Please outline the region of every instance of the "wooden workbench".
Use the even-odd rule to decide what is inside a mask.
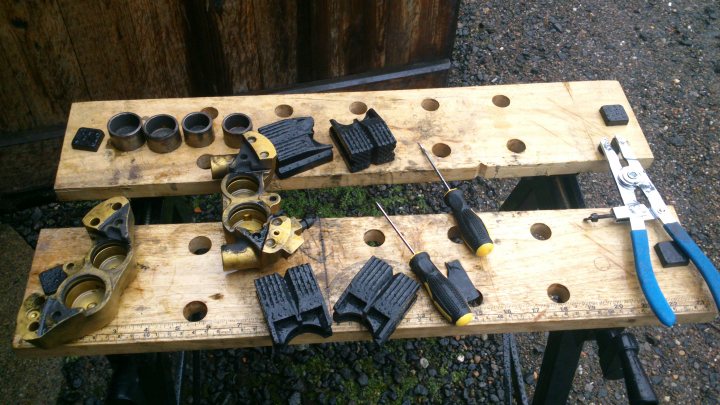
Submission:
[[[604,81],[398,91],[76,103],[71,111],[56,183],[56,193],[63,199],[95,199],[120,194],[128,196],[161,196],[218,192],[218,182],[196,163],[201,155],[231,153],[221,140],[220,119],[229,112],[244,112],[253,117],[255,128],[275,121],[292,107],[292,116],[313,115],[317,141],[329,143],[328,118],[347,123],[362,109],[357,102],[376,109],[390,126],[398,140],[395,162],[350,174],[336,151],[334,161],[289,179],[273,183],[271,188],[284,189],[433,181],[437,179],[415,145],[418,140],[436,152],[438,164],[449,179],[530,176],[607,170],[607,165],[597,148],[600,138],[621,135],[629,139],[644,167],[650,164],[653,156],[618,82]],[[223,273],[219,249],[224,239],[219,223],[140,226],[136,228],[138,277],[124,292],[118,317],[106,327],[71,344],[48,350],[34,348],[16,337],[12,343],[18,354],[30,356],[83,355],[269,345],[271,340],[255,295],[254,278],[306,262],[311,264],[330,308],[365,261],[375,254],[407,274],[410,255],[382,218],[323,218],[304,234],[307,240],[298,253],[263,271]],[[481,306],[474,308],[475,320],[465,328],[453,327],[440,317],[423,291],[393,338],[486,333],[598,328],[657,323],[640,291],[634,269],[628,226],[608,220],[586,224],[581,219],[601,209],[488,213],[482,215],[497,246],[488,258],[472,257],[467,248],[449,240],[447,232],[454,222],[448,215],[405,216],[395,218],[415,246],[429,250],[437,264],[459,258],[486,299]],[[79,126],[104,128],[107,118],[120,111],[133,111],[142,116],[168,112],[181,119],[186,113],[209,107],[217,108],[220,117],[215,120],[216,141],[209,147],[194,150],[186,145],[164,156],[144,148],[122,154],[104,144],[97,154],[72,150],[69,142]],[[659,284],[682,322],[709,321],[715,316],[715,307],[694,266],[664,269],[651,253]],[[41,232],[25,295],[39,290],[38,273],[52,266],[81,258],[91,245],[85,230],[79,229],[46,229]],[[292,343],[369,339],[369,334],[359,324],[333,324],[334,335],[328,340],[309,334],[298,336]],[[598,110],[604,104],[622,104],[631,118],[628,126],[605,127]],[[196,237],[207,237],[212,246],[206,254],[196,255],[188,247]],[[651,244],[669,238],[658,224],[648,223]],[[207,310],[204,319],[191,323],[185,317]],[[376,248],[365,243],[365,238],[385,241]]]
[[[464,180],[480,176],[488,178],[564,174],[608,170],[604,158],[596,149],[600,138],[621,135],[630,141],[641,163],[646,167],[652,162],[652,153],[620,85],[616,80],[393,91],[305,94],[90,102],[74,103],[71,109],[55,184],[57,196],[66,200],[107,198],[116,195],[131,197],[182,195],[219,192],[219,181],[212,180],[209,171],[198,167],[198,159],[204,155],[234,153],[222,140],[221,120],[228,113],[243,112],[252,117],[254,129],[276,121],[289,113],[294,117],[311,115],[315,120],[315,140],[330,145],[329,121],[332,117],[341,123],[349,123],[355,118],[363,118],[365,108],[374,108],[388,124],[398,141],[395,160],[389,164],[374,165],[358,173],[349,173],[337,150],[332,162],[282,181],[273,182],[269,189],[295,189],[355,185],[388,184],[434,181],[435,177],[416,145],[418,141],[437,154],[438,165],[449,180]],[[73,150],[70,143],[79,126],[106,129],[107,120],[116,113],[130,110],[144,117],[165,113],[174,115],[179,121],[188,113],[209,107],[216,109],[219,115],[214,121],[216,140],[208,147],[196,149],[183,144],[171,154],[156,154],[144,146],[136,151],[120,152],[108,145],[107,138],[97,153]],[[630,117],[629,125],[606,127],[598,110],[605,104],[622,104]]]
[[[32,356],[79,355],[207,349],[269,345],[271,341],[255,292],[253,279],[273,271],[282,272],[295,264],[310,263],[330,309],[365,261],[374,255],[387,261],[397,270],[411,275],[407,263],[411,256],[382,217],[323,219],[304,233],[306,240],[300,252],[264,271],[223,273],[219,249],[224,241],[220,223],[139,226],[136,230],[138,277],[124,292],[118,316],[109,325],[73,343],[47,350],[36,348],[15,338],[13,344],[18,354]],[[464,245],[454,243],[446,236],[455,221],[446,214],[395,217],[396,222],[407,234],[412,245],[426,249],[441,268],[443,262],[460,259],[473,282],[484,296],[483,305],[473,308],[476,318],[468,327],[455,327],[446,322],[433,307],[424,291],[420,291],[417,301],[394,334],[392,338],[613,327],[658,323],[642,297],[635,273],[628,226],[609,220],[586,224],[581,220],[595,210],[578,210],[485,213],[481,215],[494,238],[496,247],[488,258],[475,258]],[[715,314],[714,302],[694,266],[663,269],[655,255],[651,255],[659,284],[678,316],[678,322],[701,322],[713,320]],[[38,273],[57,264],[80,259],[91,245],[84,228],[46,230],[41,231],[25,296],[39,290]],[[367,330],[355,323],[333,324],[334,335],[327,340],[312,334],[299,335],[292,344],[370,339]],[[189,251],[190,241],[199,236],[209,238],[212,246],[207,253],[198,256]],[[650,244],[669,239],[659,224],[649,225]],[[199,323],[186,321],[187,311],[197,311],[206,306],[207,314]],[[363,241],[367,237],[384,243],[372,248]],[[558,296],[563,303],[551,301],[549,294]]]

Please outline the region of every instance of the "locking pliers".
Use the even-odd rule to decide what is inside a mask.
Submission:
[[[653,312],[663,325],[670,326],[675,325],[676,317],[660,289],[652,268],[648,238],[645,221],[659,219],[662,223],[665,230],[690,259],[701,274],[708,286],[718,308],[720,308],[720,275],[710,260],[700,249],[671,213],[657,190],[637,159],[627,140],[617,136],[611,142],[605,138],[601,140],[599,148],[607,159],[615,182],[621,195],[624,205],[619,207],[612,208],[612,216],[618,221],[630,221],[631,237],[636,271],[641,288]],[[650,208],[638,200],[635,192],[638,188],[643,192],[650,204]],[[594,215],[585,219],[595,221],[606,216]],[[626,162],[627,166],[622,165],[619,153]]]

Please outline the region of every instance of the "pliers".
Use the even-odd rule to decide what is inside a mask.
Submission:
[[[665,230],[693,263],[701,274],[709,288],[717,307],[720,308],[720,275],[712,263],[672,215],[659,193],[637,159],[627,140],[617,136],[611,142],[604,138],[600,141],[599,149],[607,159],[614,179],[623,200],[624,206],[612,208],[612,215],[594,215],[585,219],[595,222],[600,218],[613,217],[618,221],[630,221],[631,236],[635,266],[640,285],[650,307],[662,324],[670,327],[676,323],[676,317],[660,289],[652,268],[648,238],[645,221],[659,219],[662,223]],[[651,208],[639,202],[635,192],[638,187],[643,192]],[[626,162],[627,166],[622,165],[619,153]]]

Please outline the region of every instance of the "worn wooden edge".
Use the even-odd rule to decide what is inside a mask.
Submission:
[[[72,104],[55,185],[58,196],[61,200],[99,199],[121,194],[130,197],[162,196],[213,193],[219,191],[219,182],[211,180],[209,172],[198,167],[196,161],[200,155],[233,153],[222,141],[221,119],[230,112],[243,112],[252,116],[254,129],[279,120],[275,112],[276,105],[291,105],[294,117],[311,115],[315,118],[315,140],[334,146],[334,161],[284,180],[275,180],[268,188],[274,190],[436,181],[435,175],[418,150],[416,142],[420,141],[431,150],[436,143],[450,146],[451,154],[446,157],[436,157],[437,164],[449,180],[465,180],[477,177],[497,178],[607,171],[607,165],[597,148],[600,138],[621,135],[629,139],[642,165],[647,168],[652,162],[653,155],[623,90],[618,81],[592,81],[585,82],[544,83],[475,87],[332,93],[80,102]],[[214,123],[216,141],[208,147],[197,149],[184,145],[170,154],[154,154],[145,146],[133,152],[119,152],[107,144],[108,136],[96,154],[71,149],[71,140],[78,128],[84,126],[106,129],[106,122],[114,113],[132,111],[143,117],[166,112],[180,120],[188,113],[212,106],[219,111]],[[387,122],[398,141],[395,160],[389,164],[375,165],[356,173],[349,173],[329,133],[329,118],[345,124],[364,115],[353,114],[348,107],[357,101],[377,110]],[[598,111],[603,104],[621,104],[629,115],[629,125],[606,127]],[[522,140],[527,148],[521,153],[511,152],[507,144],[514,139]],[[499,107],[491,101],[498,95],[507,96],[511,103],[506,107]],[[421,105],[428,98],[440,104],[437,110],[427,111]]]
[[[117,343],[113,342],[99,343],[90,348],[86,345],[70,344],[48,350],[39,349],[34,347],[14,346],[14,352],[21,358],[39,358],[69,356],[107,355],[118,354],[131,354],[155,352],[165,352],[263,347],[271,346],[272,342],[269,336],[239,339],[232,337],[214,336],[210,337],[199,334],[197,339],[177,341]],[[477,335],[483,334],[521,333],[610,328],[606,321],[590,321],[568,325],[562,321],[548,322],[539,327],[533,322],[516,323],[510,328],[495,324],[481,328],[473,327],[456,327],[449,324],[445,329],[437,328],[397,329],[390,339],[406,339]],[[367,329],[358,328],[338,333],[326,339],[312,334],[301,334],[291,341],[291,345],[362,341],[373,340]],[[660,326],[653,317],[633,317],[618,317],[614,319],[612,328],[651,326]],[[718,313],[699,313],[687,314],[677,313],[677,323],[703,323],[713,321]],[[333,331],[339,325],[334,322]]]
[[[124,292],[116,319],[107,326],[73,343],[48,350],[38,349],[22,341],[21,331],[16,330],[12,348],[21,356],[89,355],[260,346],[271,344],[255,294],[253,279],[303,263],[311,263],[330,310],[356,272],[371,255],[387,260],[395,269],[413,277],[406,264],[410,255],[382,217],[356,218],[322,219],[305,233],[306,242],[298,253],[264,271],[223,273],[218,248],[224,241],[219,223],[138,226],[136,230],[138,277]],[[608,221],[587,224],[581,220],[597,209],[550,211],[481,213],[497,246],[488,258],[475,258],[465,246],[453,243],[447,238],[447,230],[455,224],[448,214],[394,217],[416,249],[426,249],[439,267],[446,261],[460,259],[473,282],[485,297],[484,304],[473,309],[477,318],[467,327],[454,327],[441,318],[423,291],[393,336],[400,338],[618,327],[659,324],[642,296],[634,269],[628,225]],[[693,266],[663,269],[655,255],[651,255],[657,279],[668,300],[675,309],[679,322],[707,322],[716,317],[714,303],[702,279]],[[83,228],[46,229],[41,232],[24,296],[40,290],[37,274],[50,267],[82,257],[91,244]],[[370,339],[368,334],[358,323],[333,324],[334,335],[328,340],[309,333],[293,339],[292,344]],[[208,316],[200,322],[187,322],[182,315],[184,304],[198,299],[207,304]],[[188,252],[188,242],[197,235],[207,236],[212,242],[211,250],[202,256]],[[559,282],[569,290],[570,300],[563,304],[552,302],[548,297],[550,287]],[[381,246],[372,248],[363,242],[365,231],[377,229],[386,236]],[[669,238],[659,224],[648,222],[650,245]],[[532,225],[545,223],[553,232],[548,240],[536,240],[530,231]]]

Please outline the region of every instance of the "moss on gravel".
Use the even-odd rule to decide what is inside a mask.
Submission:
[[[406,205],[410,202],[399,184],[388,187],[387,196],[372,197],[367,187],[340,187],[324,189],[298,190],[284,191],[280,193],[282,198],[282,207],[288,215],[299,217],[313,213],[322,218],[344,217],[350,213],[356,216],[376,216],[381,214],[373,202],[377,201],[389,208]],[[417,201],[427,209],[427,203],[423,200]]]

